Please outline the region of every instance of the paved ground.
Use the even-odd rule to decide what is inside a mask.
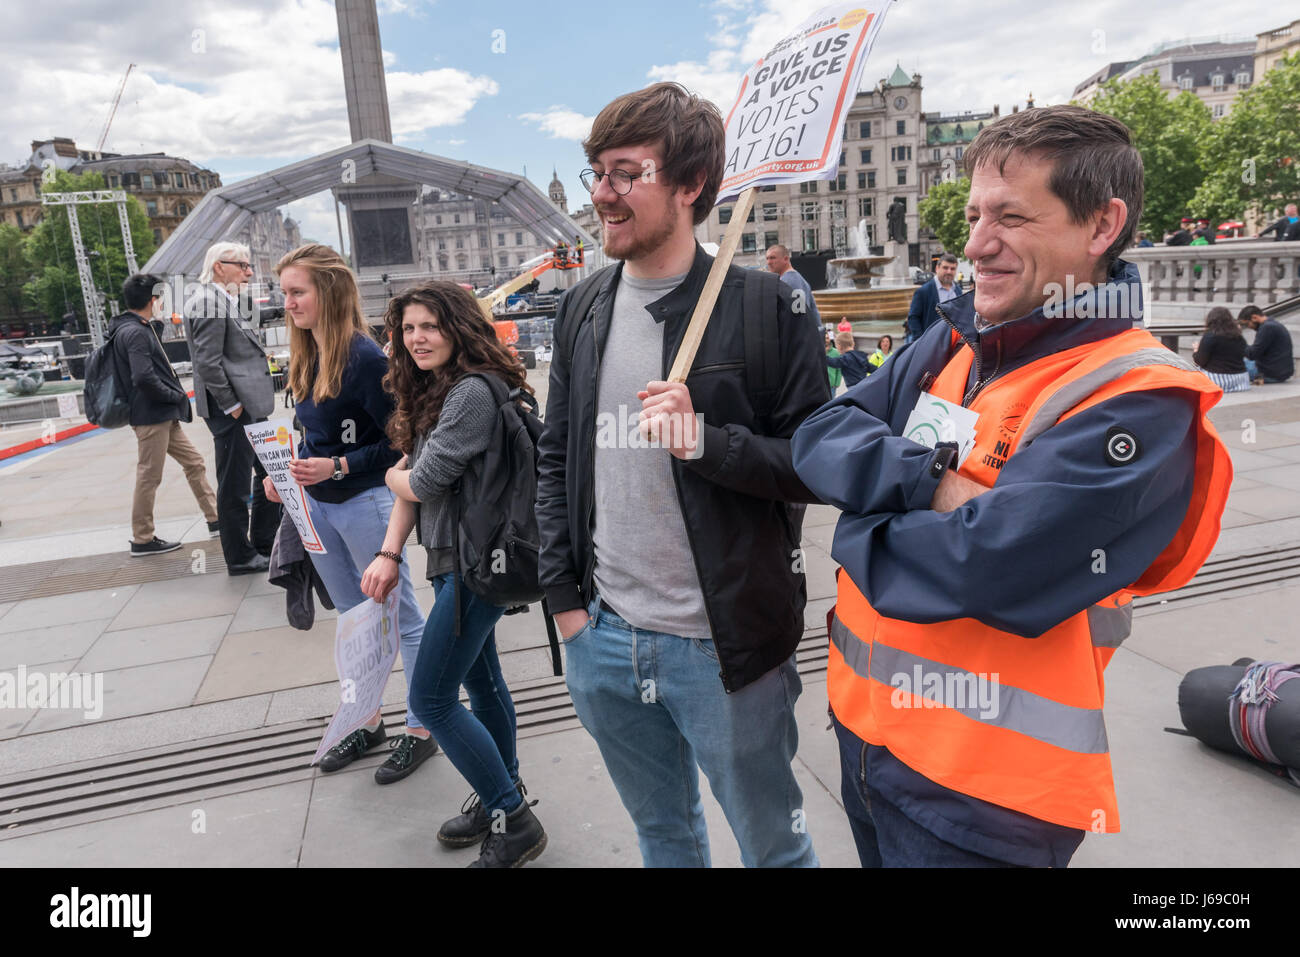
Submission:
[[[178,554],[124,561],[135,460],[133,434],[102,431],[0,464],[0,671],[71,671],[103,674],[105,705],[103,717],[87,722],[79,711],[0,709],[0,815],[0,850],[6,864],[318,865],[355,864],[462,866],[474,852],[442,853],[432,838],[441,819],[457,812],[469,788],[442,755],[396,786],[378,788],[371,777],[379,755],[336,775],[322,775],[305,764],[334,704],[333,613],[323,613],[309,633],[286,625],[283,592],[254,577],[228,578],[177,466],[169,464],[157,502],[158,535],[187,543]],[[1088,838],[1075,860],[1081,866],[1283,865],[1300,859],[1300,833],[1290,826],[1300,793],[1282,780],[1163,729],[1178,726],[1177,686],[1187,669],[1248,656],[1300,660],[1295,620],[1300,580],[1269,569],[1269,562],[1300,542],[1300,393],[1300,384],[1226,397],[1213,417],[1232,451],[1237,475],[1215,558],[1258,554],[1262,563],[1237,589],[1140,609],[1134,631],[1109,667],[1107,716],[1124,829],[1118,836]],[[497,630],[505,674],[521,700],[521,763],[551,841],[542,866],[633,866],[639,863],[634,833],[588,735],[579,727],[550,671],[537,612],[505,619]],[[826,730],[823,619],[833,597],[832,508],[810,508],[805,531],[810,600],[796,772],[804,791],[808,826],[824,865],[853,866],[857,860],[838,798],[838,762],[833,735]],[[738,854],[717,804],[707,802],[716,865],[739,865]],[[399,670],[385,693],[390,728],[400,724],[405,682]],[[201,421],[186,432],[211,462],[211,439]],[[0,431],[0,448],[40,434],[37,429]],[[426,582],[416,592],[426,609],[433,598]],[[412,550],[414,571],[422,572],[422,555]]]

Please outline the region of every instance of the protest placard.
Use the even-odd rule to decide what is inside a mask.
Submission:
[[[289,473],[289,462],[296,457],[296,435],[289,420],[274,420],[244,426],[247,437],[273,484],[286,512],[291,518],[307,552],[325,555],[326,551],[312,522],[305,490]]]
[[[339,616],[336,631],[335,657],[340,683],[340,703],[311,762],[315,764],[328,750],[366,722],[380,709],[383,692],[392,669],[398,647],[399,590],[394,589],[383,603],[366,600]]]
[[[718,202],[735,200],[732,217],[668,376],[669,382],[685,383],[746,222],[756,189],[765,184],[799,182],[837,175],[844,120],[856,93],[868,52],[881,26],[890,0],[870,0],[824,7],[775,44],[746,73],[726,120],[725,164]]]
[[[727,201],[749,187],[830,178],[837,174],[846,115],[854,100],[869,51],[883,23],[889,0],[828,5],[803,22],[798,28],[778,41],[747,71],[726,119],[726,156],[719,201]]]

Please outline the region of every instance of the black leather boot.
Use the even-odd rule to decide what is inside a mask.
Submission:
[[[472,793],[462,806],[462,813],[444,823],[437,834],[438,841],[448,847],[467,847],[481,842],[488,835],[490,822],[477,793]],[[527,789],[520,779],[516,784],[516,790],[530,806],[535,805],[537,801],[527,802]]]
[[[526,802],[502,820],[490,820],[488,833],[483,843],[479,858],[469,867],[488,868],[517,868],[538,857],[546,847],[547,837],[540,822],[533,813],[530,805]]]

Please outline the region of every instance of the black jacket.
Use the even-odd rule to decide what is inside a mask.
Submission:
[[[1193,355],[1193,361],[1208,372],[1219,374],[1241,374],[1246,372],[1244,361],[1247,345],[1242,335],[1228,336],[1207,332],[1201,339]]]
[[[793,470],[789,439],[798,425],[830,397],[820,330],[792,312],[789,287],[778,283],[779,352],[783,377],[773,410],[765,422],[756,421],[746,388],[742,302],[745,269],[730,267],[687,383],[695,412],[703,414],[702,455],[693,461],[671,460],[675,485],[727,692],[737,691],[790,657],[803,634],[806,587],[796,530],[786,502],[817,502]],[[552,614],[587,606],[593,595],[594,458],[599,364],[611,321],[621,263],[602,280],[587,321],[578,328],[571,356],[563,352],[569,307],[585,283],[563,295],[557,312],[544,435],[539,442],[540,470],[537,511],[541,536],[540,575]],[[679,287],[647,307],[654,319],[664,323],[663,377],[667,375],[713,260],[697,245],[693,268]]]
[[[937,282],[932,278],[917,288],[910,303],[906,326],[909,338],[913,341],[920,338],[924,331],[941,318],[936,310],[939,304]],[[961,285],[954,277],[954,289],[957,296],[965,294]]]
[[[1271,233],[1275,233],[1275,241],[1291,241],[1300,240],[1300,219],[1293,223],[1288,217],[1284,216],[1260,232],[1259,239]]]
[[[192,412],[186,392],[175,374],[153,329],[136,314],[128,312],[114,318],[108,332],[113,336],[114,356],[119,380],[130,388],[129,424],[134,427],[177,420],[192,421]]]

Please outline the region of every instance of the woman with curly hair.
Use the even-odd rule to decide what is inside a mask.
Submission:
[[[1207,313],[1205,332],[1194,351],[1193,360],[1211,380],[1221,387],[1225,393],[1249,390],[1251,384],[1245,363],[1247,345],[1241,331],[1229,310],[1223,307],[1214,307]]]
[[[516,867],[538,856],[546,846],[546,833],[533,813],[518,772],[515,708],[501,671],[495,643],[495,626],[505,609],[487,602],[454,579],[455,511],[473,509],[480,488],[484,455],[498,428],[498,410],[492,391],[479,375],[495,376],[509,388],[531,391],[520,363],[497,340],[493,329],[472,294],[452,283],[433,280],[392,298],[385,319],[393,347],[385,385],[397,401],[387,429],[394,446],[408,457],[387,472],[387,484],[408,507],[394,509],[383,549],[395,552],[418,521],[419,539],[428,554],[427,573],[435,588],[435,604],[428,617],[410,688],[411,707],[440,743],[449,760],[474,788],[460,815],[444,822],[436,837],[445,846],[460,847],[482,842],[477,867]],[[399,564],[379,556],[364,573],[362,590],[380,600],[396,583]],[[462,684],[469,695],[469,711],[458,700]]]
[[[308,508],[326,551],[310,558],[340,614],[367,600],[361,589],[362,573],[380,549],[395,500],[385,483],[386,470],[399,458],[384,433],[394,405],[382,385],[388,362],[364,321],[359,291],[353,274],[337,251],[312,242],[287,253],[276,266],[284,297],[290,344],[289,383],[304,436],[297,458],[290,463],[290,475],[306,488]],[[402,734],[389,740],[379,710],[362,726],[321,757],[321,771],[335,772],[387,740],[391,754],[375,773],[376,783],[387,784],[403,779],[437,750],[437,744],[409,707]],[[403,666],[408,677],[414,668],[425,621],[403,565],[398,622]],[[268,499],[280,501],[269,478],[263,482]],[[393,551],[400,555],[404,542]]]

